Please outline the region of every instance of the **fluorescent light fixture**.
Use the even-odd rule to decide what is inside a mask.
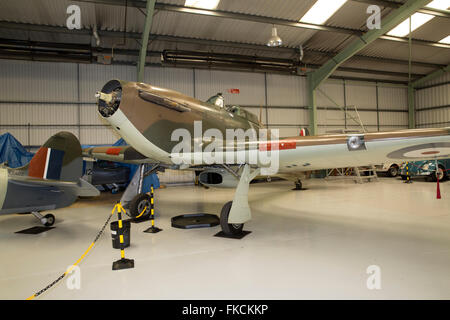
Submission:
[[[411,17],[411,31],[413,31],[421,26],[426,23],[433,18],[434,18],[434,16],[426,14],[420,13],[414,13]],[[409,34],[410,29],[409,24],[409,18],[408,18],[401,23],[386,34],[392,36],[403,37]]]
[[[414,13],[411,17],[411,31],[415,30],[435,17],[427,14],[419,13]],[[400,37],[403,37],[409,34],[409,17],[393,29],[386,34],[388,35]],[[431,8],[445,10],[449,7],[449,0],[435,0],[431,2],[426,6]]]
[[[300,20],[300,22],[310,23],[315,24],[322,24],[330,18],[347,0],[318,0],[306,13]]]
[[[185,2],[185,6],[200,8],[204,9],[208,9],[213,10],[211,9],[216,9],[220,1],[221,0],[186,0]]]
[[[440,40],[439,43],[450,44],[450,35]]]
[[[445,10],[449,7],[450,7],[450,3],[449,0],[435,0],[431,2],[425,7],[428,7],[436,9]]]

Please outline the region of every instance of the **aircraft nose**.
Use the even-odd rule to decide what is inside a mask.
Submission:
[[[4,168],[0,168],[0,211],[3,207],[3,206],[6,196],[8,181],[8,170]]]
[[[111,80],[103,87],[101,91],[98,91],[95,95],[97,102],[98,110],[101,115],[106,118],[112,116],[119,108],[122,96],[122,87],[119,81],[115,80]]]

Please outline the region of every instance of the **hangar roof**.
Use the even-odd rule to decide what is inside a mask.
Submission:
[[[221,0],[217,8],[204,15],[186,11],[185,0],[157,0],[148,49],[147,63],[161,64],[161,54],[164,50],[205,52],[205,54],[230,54],[237,60],[244,56],[284,59],[298,62],[303,72],[319,67],[367,30],[367,7],[371,4],[380,5],[382,18],[406,1],[380,0],[349,0],[339,9],[318,29],[298,25],[299,20],[314,4],[317,0],[244,0]],[[57,0],[5,0],[0,5],[0,57],[52,60],[53,56],[58,62],[65,59],[82,62],[96,62],[97,55],[110,55],[114,47],[113,63],[136,63],[145,19],[145,0],[85,0],[79,1]],[[450,45],[437,42],[449,35],[450,25],[450,12],[446,10],[425,11],[434,15],[433,19],[411,33],[411,51],[407,38],[377,39],[344,63],[333,75],[337,76],[407,82],[408,78],[410,51],[412,62],[411,71],[412,79],[416,79],[448,65],[450,61]],[[81,30],[70,30],[66,27],[67,7],[75,3],[81,8]],[[283,40],[282,47],[272,48],[266,46],[273,25],[277,27],[278,34]],[[95,27],[98,31],[101,45],[97,46],[93,33]],[[303,61],[299,61],[299,45],[304,49]],[[50,47],[55,53],[54,55],[44,55]],[[90,55],[89,59],[83,59],[86,54]]]

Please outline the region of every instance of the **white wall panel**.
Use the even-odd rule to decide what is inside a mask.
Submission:
[[[56,124],[77,124],[77,104],[0,104],[0,124],[14,124],[21,125],[30,123],[31,125]]]
[[[30,145],[37,146],[39,146],[43,144],[53,135],[61,131],[67,131],[72,133],[76,136],[78,137],[78,128],[76,127],[67,127],[63,128],[59,127],[32,127],[30,132],[31,134]]]
[[[206,100],[210,97],[220,92],[224,95],[226,104],[255,105],[265,105],[264,74],[258,73],[250,73],[206,70],[195,70],[196,88],[196,97],[201,100]],[[240,94],[231,94],[226,91],[233,88],[236,88],[240,90]]]
[[[0,60],[0,68],[1,72],[0,81],[0,94],[1,100],[14,101],[26,101],[43,102],[47,101],[70,102],[76,101],[77,97],[77,65],[70,63],[52,63],[42,62],[20,61]]]
[[[408,110],[408,100],[407,94],[408,96],[408,91],[406,87],[390,87],[379,85],[378,90],[378,101],[379,109],[402,110]]]
[[[80,118],[81,124],[86,125],[109,125],[109,124],[106,120],[102,119],[98,112],[97,107],[95,104],[84,104],[80,105]]]
[[[429,88],[418,90],[416,92],[416,109],[420,109],[425,108],[440,106],[450,105],[450,84]]]
[[[174,170],[166,169],[165,172],[158,172],[158,174],[159,180],[161,184],[166,184],[187,183],[194,183],[195,179],[195,173],[192,171],[188,171]]]
[[[105,144],[112,144],[121,138],[114,130],[109,127],[93,127],[85,128],[81,127],[81,138],[82,144],[92,145]]]
[[[257,116],[258,119],[264,124],[266,124],[266,110],[265,106],[262,106],[261,111],[260,108],[242,108],[245,110]],[[260,117],[260,113],[261,115],[261,120]]]
[[[308,124],[308,111],[304,109],[293,109],[273,108],[268,109],[269,120],[269,124],[272,125],[280,124],[283,125],[294,125],[305,126],[305,124]]]
[[[347,106],[356,106],[357,109],[362,108],[368,108],[376,110],[376,88],[375,84],[369,83],[358,83],[351,81],[346,81],[346,98]]]
[[[320,91],[316,89],[316,103],[318,107],[336,107],[336,105],[343,107],[345,106],[344,97],[344,90],[343,81],[329,80],[319,86]],[[307,100],[307,94],[306,97]]]
[[[174,90],[190,96],[194,96],[193,79],[193,70],[191,69],[174,68],[152,67],[146,67],[145,69],[144,82],[153,85]]]
[[[2,134],[9,133],[15,137],[22,145],[26,146],[30,145],[29,141],[28,140],[28,128],[24,127],[13,127],[7,126],[9,127],[1,127],[0,130],[0,135]]]
[[[267,74],[267,102],[268,106],[307,106],[308,100],[307,84],[306,77],[292,76],[285,75]]]
[[[298,136],[300,132],[300,128],[301,129],[304,127],[302,126],[298,126],[280,127],[274,127],[270,126],[269,129],[278,129],[279,131],[279,138],[288,137]]]
[[[343,112],[339,110],[334,110],[326,109],[328,110],[322,109],[324,110],[318,110],[317,112],[318,124],[321,125],[333,126],[336,125],[342,126],[342,128],[344,128],[345,122],[344,116],[344,112]]]
[[[416,119],[418,126],[422,127],[426,127],[433,126],[435,123],[437,127],[441,127],[450,126],[450,107],[447,108],[427,110],[425,111],[416,112]]]
[[[136,74],[136,66],[114,65],[81,64],[80,65],[80,102],[95,102],[95,93],[100,90],[110,80],[115,79],[131,81],[136,81],[137,76]],[[76,80],[76,73],[75,76],[75,82]]]
[[[380,112],[379,116],[380,122],[380,126],[390,126],[401,125],[407,128],[408,126],[408,113],[398,112]],[[399,129],[401,128],[396,128]],[[385,131],[387,130],[382,130]]]

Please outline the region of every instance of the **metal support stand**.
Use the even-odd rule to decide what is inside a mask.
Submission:
[[[151,227],[145,230],[144,232],[147,233],[157,233],[163,230],[161,229],[156,227],[154,221],[154,189],[152,184],[151,186],[150,198],[151,200],[150,205],[151,213],[150,213]]]
[[[118,202],[113,209],[113,214],[115,209],[117,209],[118,217],[118,222],[119,230],[118,228],[120,243],[121,259],[118,260],[113,262],[112,266],[112,270],[119,270],[123,269],[134,268],[134,260],[132,259],[125,259],[124,245],[123,230],[122,217],[121,213],[123,209],[122,205]]]
[[[412,183],[411,178],[410,180],[409,169],[409,162],[406,162],[406,181],[405,179],[404,183],[408,183],[408,184]]]

